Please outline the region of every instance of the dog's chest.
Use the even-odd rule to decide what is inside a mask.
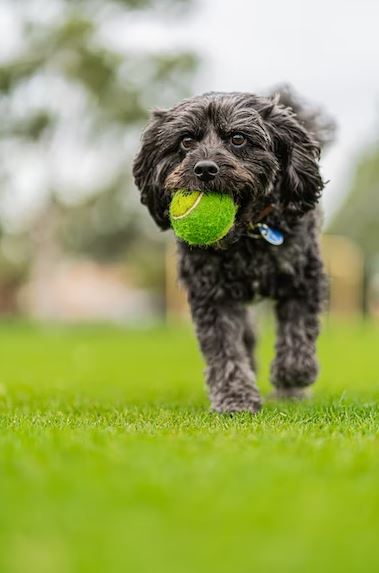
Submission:
[[[277,258],[271,247],[263,248],[257,248],[255,240],[252,245],[248,244],[242,246],[234,252],[227,253],[220,259],[220,279],[224,284],[225,290],[228,291],[229,295],[244,300],[253,300],[256,296],[271,297],[275,296],[275,290],[276,278],[280,269],[279,268]]]
[[[180,275],[187,288],[196,296],[208,297],[214,299],[231,299],[247,302],[259,297],[275,298],[278,294],[278,287],[285,281],[291,280],[296,271],[293,262],[293,253],[290,253],[288,247],[266,245],[253,239],[249,239],[238,243],[238,248],[232,248],[224,251],[180,248]]]

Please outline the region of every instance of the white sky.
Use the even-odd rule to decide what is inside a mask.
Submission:
[[[290,82],[300,94],[323,106],[337,121],[339,129],[337,142],[323,161],[324,177],[331,180],[326,190],[324,203],[329,217],[347,190],[358,152],[379,136],[379,0],[318,0],[314,3],[303,0],[195,0],[194,8],[180,20],[155,15],[146,20],[146,15],[127,15],[104,27],[103,40],[120,48],[145,48],[154,50],[178,47],[192,48],[200,54],[203,64],[194,86],[195,93],[212,90],[265,92],[270,86],[283,82]],[[19,39],[5,8],[0,7],[0,58],[11,52]],[[48,0],[32,0],[38,14],[47,14]]]

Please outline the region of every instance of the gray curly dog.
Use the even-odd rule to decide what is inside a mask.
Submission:
[[[216,412],[259,411],[262,402],[256,384],[254,349],[256,339],[246,305],[262,297],[274,299],[277,322],[276,355],[271,368],[271,379],[279,398],[301,397],[315,380],[318,372],[315,345],[319,330],[319,315],[326,297],[326,281],[318,244],[320,210],[317,204],[324,186],[318,164],[320,148],[331,139],[333,124],[319,112],[309,109],[286,87],[274,95],[266,97],[245,93],[210,93],[184,100],[169,110],[156,110],[143,134],[141,148],[135,160],[133,172],[141,197],[158,226],[164,230],[170,228],[169,205],[173,192],[180,188],[231,194],[238,207],[236,222],[231,232],[212,247],[191,247],[178,240],[180,278],[185,286],[201,350],[207,364],[206,377],[212,407]],[[261,232],[263,227],[276,237],[274,241],[266,239]]]

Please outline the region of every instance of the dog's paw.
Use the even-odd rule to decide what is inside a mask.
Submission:
[[[271,382],[278,388],[286,390],[296,389],[300,389],[308,386],[314,382],[318,373],[318,364],[313,354],[299,353],[296,355],[289,352],[286,356],[274,361],[271,367]]]
[[[262,401],[258,395],[246,396],[240,396],[232,394],[228,394],[216,399],[212,399],[211,404],[212,410],[218,413],[226,413],[249,412],[255,414],[262,408]]]

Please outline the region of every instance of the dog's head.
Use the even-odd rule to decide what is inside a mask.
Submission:
[[[239,220],[243,221],[243,215],[268,202],[276,204],[280,208],[299,215],[314,207],[320,196],[323,185],[318,166],[319,146],[311,134],[298,120],[290,108],[280,105],[277,98],[258,97],[247,93],[210,93],[183,101],[169,110],[155,111],[143,135],[141,148],[135,160],[133,171],[136,183],[140,190],[142,203],[146,204],[157,224],[164,230],[170,226],[168,212],[172,194],[177,188],[197,189],[231,194],[239,207]]]

